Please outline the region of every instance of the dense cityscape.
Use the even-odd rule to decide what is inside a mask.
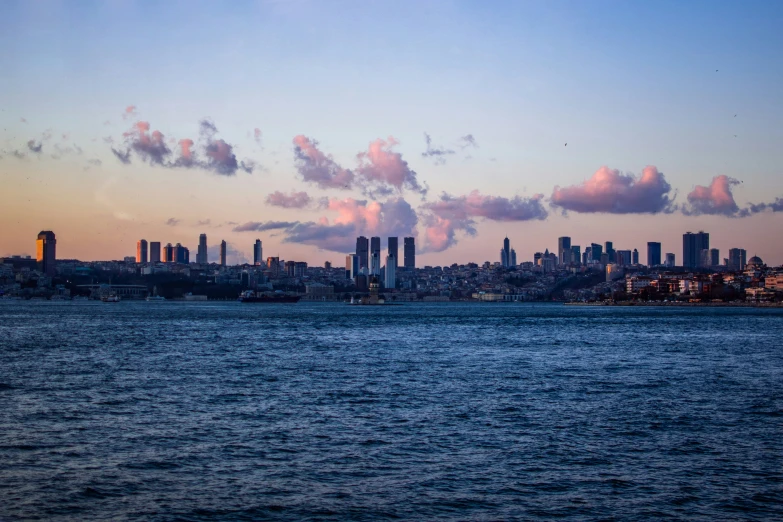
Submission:
[[[722,260],[720,250],[710,247],[709,232],[684,233],[680,264],[675,253],[663,253],[659,242],[647,242],[646,256],[641,258],[638,249],[615,249],[612,242],[592,243],[583,249],[566,236],[557,239],[557,251],[536,252],[532,260],[519,262],[508,237],[503,240],[497,261],[417,267],[415,237],[404,237],[401,253],[398,237],[357,237],[355,253],[347,254],[344,266],[327,262],[322,267],[310,266],[305,262],[263,256],[263,242],[257,238],[253,244],[253,264],[228,265],[227,242],[221,241],[218,260],[209,259],[206,234],[200,235],[194,263],[187,247],[140,239],[136,246],[136,255],[113,261],[82,261],[56,258],[57,239],[53,231],[41,231],[36,240],[36,256],[13,256],[0,258],[0,296],[7,299],[129,299],[234,300],[241,294],[257,296],[289,296],[307,300],[332,301],[362,299],[373,293],[384,302],[429,301],[482,301],[486,302],[553,301],[592,303],[678,302],[697,303],[771,303],[783,301],[783,267],[768,267],[758,256],[747,257],[746,249],[732,248]]]

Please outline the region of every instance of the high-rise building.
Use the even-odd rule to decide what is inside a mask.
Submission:
[[[683,235],[683,267],[688,268],[694,268],[700,266],[700,261],[701,251],[706,249],[709,250],[709,234],[702,231],[695,233],[688,232]]]
[[[609,241],[605,241],[605,247],[604,252],[607,256],[608,262],[614,263],[616,260],[615,251],[613,247],[613,242]]]
[[[359,259],[359,269],[365,268],[369,268],[369,242],[367,238],[363,236],[359,236],[356,241],[356,254]]]
[[[149,243],[149,263],[160,263],[162,259],[161,256],[161,243],[156,241]]]
[[[719,266],[720,262],[720,256],[719,249],[713,248],[709,250],[709,259],[710,265],[708,266],[714,267]]]
[[[510,254],[510,266],[515,267],[517,266],[517,258],[516,253],[514,249],[511,249]]]
[[[227,244],[225,240],[222,240],[220,246],[220,266],[225,267],[227,264]]]
[[[567,236],[563,236],[558,238],[558,263],[561,265],[567,265],[572,263],[573,259],[571,247],[571,238]]]
[[[306,262],[300,262],[295,262],[294,267],[294,277],[299,278],[303,278],[306,274],[307,270],[307,266],[308,266]]]
[[[388,249],[388,255],[393,256],[397,260],[399,259],[398,252],[398,237],[388,237],[387,242],[388,246],[387,251]]]
[[[208,264],[208,254],[207,239],[207,235],[202,233],[199,237],[199,242],[197,252],[197,263],[202,264]]]
[[[510,267],[510,242],[507,236],[503,242],[503,247],[501,251],[501,266],[506,267]]]
[[[36,260],[38,264],[38,269],[44,274],[49,277],[53,277],[56,273],[56,241],[55,234],[51,231],[42,231],[37,235],[36,248]]]
[[[734,270],[744,270],[746,263],[746,250],[738,248],[733,248],[729,250],[728,265],[729,269]]]
[[[381,263],[381,237],[370,237],[370,248],[369,253],[370,257],[377,253],[378,257],[378,262],[379,268]]]
[[[710,266],[710,249],[702,249],[699,254],[699,262],[698,266],[706,268]]]
[[[279,257],[267,257],[267,270],[270,275],[270,279],[278,279],[280,275],[280,262]]]
[[[404,268],[408,269],[412,269],[416,267],[415,256],[415,237],[404,237]]]
[[[632,264],[637,265],[639,264],[639,254],[637,249],[634,249],[632,253]]]
[[[256,239],[253,250],[254,258],[254,265],[260,266],[263,261],[263,257],[262,242],[260,239]]]
[[[148,262],[148,241],[142,239],[137,242],[136,263],[142,264]]]
[[[163,262],[167,263],[171,263],[175,262],[174,257],[174,248],[171,243],[169,243],[164,247],[163,258]]]
[[[374,275],[376,276],[380,275],[381,267],[380,252],[371,252],[370,257],[370,275]]]
[[[297,264],[293,261],[285,261],[284,266],[286,275],[290,277],[294,277],[295,273],[295,264]]]
[[[576,265],[581,264],[582,256],[581,251],[581,247],[578,245],[572,245],[570,249],[571,250],[570,257],[570,263]]]
[[[397,263],[396,259],[391,254],[386,257],[385,274],[385,288],[392,289],[396,287],[396,273]]]
[[[666,253],[665,258],[665,266],[670,268],[675,266],[675,254],[673,253]]]
[[[617,250],[615,254],[616,258],[616,264],[619,266],[627,266],[632,264],[632,252],[629,250]]]
[[[345,265],[347,279],[354,279],[359,273],[359,260],[357,254],[351,254],[346,256],[346,267]]]
[[[603,252],[602,246],[598,244],[592,243],[590,247],[590,256],[588,262],[600,263]]]
[[[647,266],[652,267],[661,265],[661,255],[662,251],[660,242],[647,242]]]
[[[183,264],[189,264],[189,249],[182,246],[179,242],[174,246],[173,253],[173,262]]]

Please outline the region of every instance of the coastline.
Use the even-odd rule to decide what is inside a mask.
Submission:
[[[569,306],[597,306],[620,307],[716,307],[723,308],[727,307],[734,308],[783,308],[783,303],[765,302],[698,302],[694,303],[690,302],[658,302],[652,301],[650,302],[565,302],[563,304]]]

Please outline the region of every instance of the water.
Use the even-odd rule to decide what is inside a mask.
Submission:
[[[671,518],[701,520],[783,520],[783,310],[687,308],[609,308],[508,304],[417,304],[380,308],[328,304],[242,305],[235,303],[88,303],[0,302],[0,519],[119,520],[264,520],[501,519],[630,520]]]

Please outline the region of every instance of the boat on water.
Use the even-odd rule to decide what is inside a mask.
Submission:
[[[166,298],[162,296],[155,295],[146,297],[146,301],[151,302],[155,302],[166,301]]]
[[[251,290],[249,290],[241,293],[238,299],[239,302],[244,303],[297,303],[301,298],[300,296],[292,295],[288,295],[281,293],[257,293]]]
[[[120,298],[117,294],[111,293],[111,294],[100,297],[102,302],[111,303],[115,303],[120,302]]]

